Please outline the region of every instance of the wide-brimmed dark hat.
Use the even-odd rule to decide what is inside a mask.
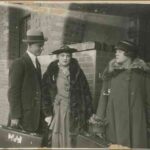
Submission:
[[[26,39],[21,40],[26,43],[33,43],[36,42],[34,43],[38,42],[36,43],[43,42],[44,42],[48,40],[48,38],[44,37],[44,35],[42,31],[33,29],[29,29],[27,32]]]
[[[72,53],[77,52],[77,49],[71,48],[69,46],[65,45],[63,46],[59,49],[53,51],[52,54],[56,54],[65,53]]]
[[[121,41],[120,41],[116,44],[115,49],[119,49],[125,51],[129,51],[136,52],[137,51],[137,47],[136,46],[133,42],[125,40]]]

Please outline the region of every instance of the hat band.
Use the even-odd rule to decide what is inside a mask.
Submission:
[[[44,41],[44,37],[42,36],[27,36],[27,40],[37,40]]]

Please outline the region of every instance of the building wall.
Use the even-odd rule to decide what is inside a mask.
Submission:
[[[7,6],[0,6],[0,40],[0,64],[0,124],[7,124],[8,115],[9,111],[9,107],[7,94],[8,90],[8,79],[9,67],[14,59],[18,57],[19,57],[19,26],[20,10],[12,7],[10,8]]]
[[[101,87],[101,81],[96,87],[93,81],[100,74],[107,63],[108,59],[107,55],[109,55],[109,59],[113,57],[104,51],[102,53],[100,48],[99,52],[90,50],[90,45],[81,43],[86,42],[92,42],[96,41],[102,43],[110,44],[114,44],[121,38],[127,38],[128,25],[130,24],[129,18],[106,15],[97,14],[78,11],[74,11],[70,10],[70,4],[68,3],[56,4],[52,3],[48,4],[27,4],[28,10],[24,9],[19,9],[14,7],[10,9],[2,7],[0,10],[0,35],[2,40],[0,41],[1,45],[0,50],[1,50],[0,57],[0,86],[0,95],[2,95],[0,98],[0,124],[6,124],[9,110],[7,95],[8,87],[8,68],[13,60],[18,57],[20,57],[20,22],[26,13],[24,12],[30,12],[31,14],[30,27],[43,30],[44,34],[48,37],[48,41],[45,43],[44,50],[40,59],[44,60],[45,65],[42,66],[43,74],[49,62],[53,60],[53,57],[49,55],[52,51],[58,48],[63,44],[74,44],[79,43],[79,48],[89,50],[87,51],[81,52],[75,55],[84,71],[87,77],[93,97],[99,97],[99,91],[96,95],[95,89]],[[97,54],[100,53],[100,55]]]
[[[150,62],[150,49],[149,51],[150,47],[150,41],[149,43],[150,39],[150,21],[149,17],[141,17],[140,20],[140,24],[139,39],[139,54],[145,61]]]
[[[0,124],[2,124],[6,122],[6,120],[8,113],[8,104],[7,97],[8,81],[8,51],[9,45],[8,47],[9,39],[9,29],[8,16],[9,14],[8,9],[6,6],[5,8],[0,6],[0,24],[0,56]],[[5,114],[7,115],[4,115]]]
[[[52,3],[48,5],[42,4],[30,7],[33,10],[31,16],[31,27],[35,28],[39,28],[43,30],[45,34],[49,39],[48,41],[45,45],[45,50],[42,54],[47,54],[54,50],[58,48],[63,44],[81,43],[82,42],[94,41],[105,42],[109,44],[114,44],[120,40],[123,39],[128,39],[128,29],[130,26],[130,18],[128,17],[121,17],[117,16],[100,14],[83,12],[79,11],[75,11],[69,10],[72,4],[69,5],[68,3],[64,4],[63,2],[60,6],[60,4],[57,5]]]

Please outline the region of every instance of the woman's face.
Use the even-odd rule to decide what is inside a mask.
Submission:
[[[123,63],[129,59],[129,57],[125,56],[125,52],[122,50],[117,49],[115,54],[116,58],[116,62],[119,63]]]
[[[71,56],[71,54],[69,53],[64,53],[66,52],[58,54],[58,58],[60,65],[64,66],[68,66],[70,62]]]

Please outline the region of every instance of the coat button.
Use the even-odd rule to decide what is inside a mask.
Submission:
[[[134,94],[134,92],[131,92],[132,97]]]

